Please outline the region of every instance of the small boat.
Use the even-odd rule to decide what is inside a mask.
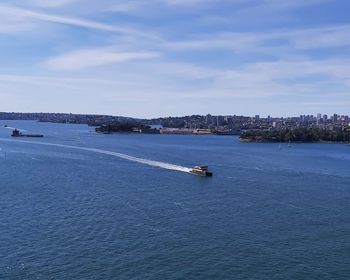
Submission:
[[[195,166],[190,170],[190,174],[191,173],[195,175],[206,177],[211,177],[213,175],[212,172],[208,171],[208,166],[200,165],[202,166]]]

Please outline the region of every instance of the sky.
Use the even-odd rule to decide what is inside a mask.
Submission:
[[[296,116],[302,114],[350,114],[350,2],[345,0],[13,0],[0,0],[0,111],[13,112],[54,112],[104,114],[145,118],[164,116],[179,116],[197,114],[227,115]]]

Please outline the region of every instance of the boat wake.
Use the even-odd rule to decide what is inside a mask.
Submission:
[[[108,151],[99,149],[91,148],[87,148],[75,147],[82,150],[94,152],[113,156],[127,160],[155,167],[157,167],[170,170],[174,170],[184,172],[190,172],[191,168],[189,168],[169,163],[162,162],[135,157],[131,156],[121,153]]]
[[[83,147],[67,145],[62,144],[48,143],[31,141],[15,140],[4,139],[0,139],[0,141],[12,142],[39,145],[57,147],[86,151],[98,153],[113,156],[130,161],[150,166],[157,167],[165,169],[172,170],[189,173],[191,168],[186,167],[173,164],[164,162],[157,161],[141,158],[131,156],[126,154],[115,152],[94,148]]]

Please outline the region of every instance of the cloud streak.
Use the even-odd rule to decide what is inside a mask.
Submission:
[[[112,50],[112,49],[105,48],[103,49],[96,49],[80,50],[62,54],[56,57],[51,58],[44,63],[45,66],[51,69],[56,70],[67,70],[72,71],[81,70],[86,68],[125,62],[132,61],[152,59],[161,55],[155,52],[121,52]]]
[[[48,8],[55,7],[59,7],[71,4],[77,1],[78,0],[31,0],[30,2],[34,3],[32,4],[34,5],[42,7],[50,7]]]
[[[0,5],[0,16],[5,18],[0,19],[0,23],[2,22],[9,25],[9,28],[7,31],[11,31],[10,26],[11,24],[15,23],[20,26],[25,25],[32,23],[39,22],[43,22],[59,24],[103,31],[123,34],[144,37],[148,37],[156,40],[156,36],[130,28],[116,26],[116,25],[98,22],[74,17],[70,17],[40,12],[30,10],[16,7]],[[10,23],[6,21],[11,20]]]
[[[249,52],[273,52],[277,53],[276,50],[288,50],[292,52],[315,49],[320,49],[344,47],[350,46],[350,38],[348,35],[350,32],[350,25],[343,25],[341,26],[330,26],[308,29],[286,30],[278,30],[264,33],[248,32],[232,32],[222,33],[200,36],[194,40],[189,40],[170,42],[165,43],[164,46],[177,51],[206,50],[224,49],[242,53]]]

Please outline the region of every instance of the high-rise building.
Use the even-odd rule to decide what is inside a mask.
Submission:
[[[209,114],[207,114],[206,117],[206,124],[208,125],[212,124],[212,116]]]
[[[221,126],[223,124],[224,118],[223,116],[216,116],[216,126]]]

